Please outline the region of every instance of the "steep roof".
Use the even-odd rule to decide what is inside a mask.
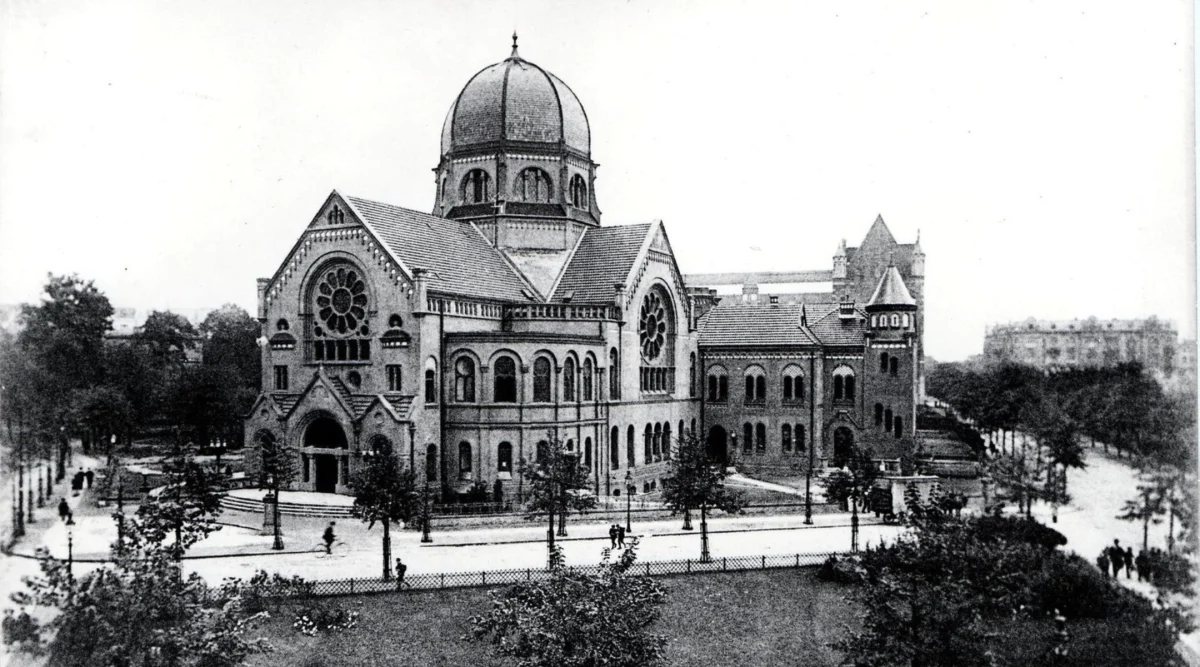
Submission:
[[[860,247],[888,247],[896,245],[896,241],[883,219],[881,215],[878,215],[865,237]]]
[[[522,292],[527,286],[515,269],[486,240],[472,224],[455,221],[408,209],[356,197],[345,197],[372,232],[409,268],[425,268],[429,270],[429,289],[433,291],[485,299],[524,302],[529,300]]]
[[[897,268],[892,264],[884,273],[866,307],[887,306],[915,306],[916,302],[909,291]]]
[[[572,303],[613,303],[615,283],[625,283],[653,224],[645,223],[587,229],[556,288],[550,301],[561,301],[570,293]]]
[[[863,336],[866,322],[865,318],[859,310],[855,308],[855,317],[846,319],[841,318],[839,314],[840,304],[813,304],[808,307],[808,320],[810,329],[822,345],[833,346],[861,346],[864,340]]]
[[[726,299],[709,311],[698,323],[699,343],[706,346],[760,347],[767,346],[812,346],[819,342],[799,324],[802,304],[775,305],[733,303],[731,299]],[[810,319],[813,308],[808,308]]]

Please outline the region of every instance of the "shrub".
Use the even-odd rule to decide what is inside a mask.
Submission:
[[[1048,549],[1053,549],[1067,544],[1067,539],[1059,532],[1031,519],[1005,516],[984,516],[969,524],[975,537],[983,541],[999,540],[1040,545]]]
[[[327,608],[321,607],[305,606],[296,612],[293,629],[301,634],[314,637],[320,632],[342,632],[356,627],[359,615],[357,611],[347,611],[343,609],[334,607]]]
[[[840,559],[835,555],[831,555],[822,565],[817,574],[819,580],[850,584],[864,582],[866,572],[859,558],[852,556]]]

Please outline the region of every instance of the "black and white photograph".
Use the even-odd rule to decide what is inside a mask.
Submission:
[[[1198,482],[1195,7],[1188,1],[453,0],[0,0],[0,663],[20,667],[336,667],[398,665],[533,667],[1200,667],[1200,486]]]

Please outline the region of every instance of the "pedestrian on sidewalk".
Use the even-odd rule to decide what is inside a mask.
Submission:
[[[622,526],[617,526],[617,543],[619,548],[625,548],[625,541],[626,529]]]
[[[1110,575],[1109,565],[1110,567],[1110,561],[1107,550],[1103,550],[1097,558],[1096,563],[1099,568],[1106,578]]]
[[[70,513],[70,509],[68,504],[65,498],[62,498],[58,505],[58,513],[62,521],[66,521],[67,518]]]
[[[1139,581],[1149,581],[1149,573],[1148,556],[1145,550],[1141,550],[1138,554],[1135,560]]]
[[[1135,562],[1132,547],[1127,547],[1125,553],[1124,561],[1127,575],[1127,579],[1130,579],[1134,568]]]
[[[611,548],[615,549],[617,546],[618,528],[616,523],[611,524],[608,532],[610,537],[611,544]]]
[[[85,472],[86,486],[87,489],[91,489],[93,485],[94,479],[94,473],[91,469]]]
[[[325,544],[326,551],[327,555],[332,553],[332,545],[336,538],[334,530],[335,521],[331,521],[324,531],[322,538]]]
[[[1113,574],[1114,577],[1119,577],[1120,571],[1124,564],[1124,551],[1119,545],[1119,539],[1114,539],[1113,546],[1109,547],[1109,557],[1112,564]]]
[[[74,496],[78,496],[80,491],[81,491],[84,483],[84,477],[81,471],[72,476],[71,488]]]
[[[405,583],[405,575],[408,567],[397,557],[395,566],[397,582],[397,591],[402,590],[406,584]],[[408,586],[411,590],[411,585]]]

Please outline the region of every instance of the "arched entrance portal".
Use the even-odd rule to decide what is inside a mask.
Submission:
[[[706,442],[706,447],[708,455],[711,459],[723,465],[727,463],[727,446],[728,438],[725,429],[719,425],[714,425],[710,430]]]
[[[343,450],[348,449],[348,442],[344,431],[337,421],[329,417],[319,417],[311,422],[305,430],[303,440],[304,448]],[[314,490],[323,493],[336,493],[340,467],[346,464],[340,454],[321,454],[312,454],[311,458],[314,469]]]
[[[849,458],[853,455],[854,443],[854,436],[852,431],[848,427],[842,426],[835,429],[833,436],[834,452],[833,467],[840,467],[844,466]]]

